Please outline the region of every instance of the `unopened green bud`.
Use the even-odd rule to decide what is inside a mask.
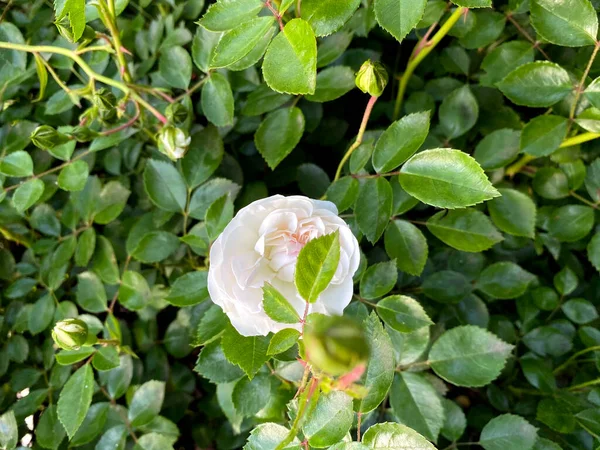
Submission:
[[[47,125],[43,125],[36,128],[32,133],[30,137],[33,144],[37,147],[43,150],[53,149],[56,146],[64,144],[70,140],[68,136],[64,134],[59,132],[52,127]]]
[[[160,131],[157,137],[158,147],[159,151],[174,161],[179,159],[184,156],[191,141],[191,138],[186,135],[184,131],[173,126],[165,126]]]
[[[181,125],[187,120],[188,116],[188,112],[186,108],[182,104],[178,103],[172,103],[167,107],[165,111],[167,119],[171,122],[176,125]]]
[[[366,60],[357,73],[355,82],[358,88],[363,92],[375,97],[381,96],[388,82],[388,74],[384,66],[378,62],[373,62],[370,60]]]
[[[86,127],[80,126],[76,126],[67,134],[79,142],[88,142],[95,138],[100,134]]]
[[[110,91],[104,88],[102,88],[95,92],[93,98],[93,102],[97,109],[98,114],[98,118],[103,122],[108,123],[113,123],[117,118],[117,113],[116,108],[117,100],[114,94]]]
[[[56,21],[55,24],[60,35],[64,37],[68,42],[75,43],[74,38],[71,26],[67,17],[66,16]]]
[[[59,347],[65,350],[77,350],[87,342],[88,338],[88,326],[84,321],[77,319],[66,319],[56,323],[52,331],[52,338]]]
[[[312,366],[320,371],[332,376],[337,376],[347,374],[360,365],[366,363],[369,355],[369,347],[362,327],[352,319],[341,316],[326,316],[319,314],[311,314],[307,322],[304,335],[304,349],[307,360]]]

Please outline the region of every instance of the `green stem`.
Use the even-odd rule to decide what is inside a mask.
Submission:
[[[597,41],[592,54],[583,75],[581,80],[576,90],[576,94],[570,111],[570,119],[573,120],[581,94],[582,94],[584,89],[586,80],[590,72],[591,68],[600,48],[600,41]]]
[[[403,99],[410,78],[418,66],[422,61],[439,43],[448,33],[468,8],[458,7],[433,37],[424,44],[420,42],[417,45],[418,52],[412,55],[405,71],[400,80],[400,84],[395,103],[393,119],[397,120],[400,114]],[[423,39],[427,39],[426,35]]]
[[[97,73],[75,52],[61,47],[43,45],[39,46],[20,44],[9,42],[0,42],[0,48],[22,51],[33,53],[48,53],[59,54],[68,57],[78,64],[85,73],[92,79],[118,89],[124,93],[130,95],[133,100],[137,102],[154,115],[158,120],[164,124],[168,123],[166,117],[159,112],[136,92],[124,83],[107,77]]]
[[[586,382],[576,385],[572,386],[568,388],[569,391],[573,391],[583,389],[587,387],[589,387],[600,384],[600,378],[598,379],[597,379]]]
[[[357,137],[355,141],[352,145],[347,151],[339,164],[335,175],[334,182],[340,178],[342,170],[345,164],[348,160],[354,151],[361,145],[367,125],[368,121],[378,97],[372,96],[369,101],[366,107],[360,127]]]
[[[553,374],[555,375],[559,373],[575,361],[578,357],[593,351],[600,351],[600,346],[593,346],[588,348],[587,348],[578,352],[573,355],[566,361],[555,369],[554,368]]]
[[[590,201],[578,194],[574,191],[570,191],[569,194],[569,195],[587,205],[595,209],[598,209],[598,206],[594,203]]]
[[[108,27],[112,37],[117,59],[119,63],[121,76],[125,82],[131,82],[132,79],[128,69],[127,62],[124,55],[122,43],[121,43],[119,31],[116,24],[116,17],[114,0],[108,0],[108,5],[109,13],[106,22],[107,27]]]
[[[303,395],[299,398],[299,406],[297,414],[292,426],[288,434],[284,440],[277,446],[275,450],[283,450],[287,445],[291,443],[298,433],[304,416],[306,412],[308,406],[311,402],[312,397],[315,392],[318,388],[318,379],[314,378],[311,381],[310,387],[304,391]]]

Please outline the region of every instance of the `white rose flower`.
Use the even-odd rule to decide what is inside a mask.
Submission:
[[[339,237],[341,250],[339,264],[330,285],[323,291],[315,303],[309,305],[309,314],[314,312],[330,315],[340,315],[352,299],[353,291],[353,276],[360,263],[359,243],[344,220],[339,217],[336,206],[332,202],[315,200],[300,196],[287,197],[276,195],[252,203],[239,211],[211,247],[208,280],[208,288],[212,301],[221,307],[239,333],[245,336],[266,335],[270,332],[275,333],[285,328],[295,328],[300,329],[300,325],[281,324],[274,321],[264,312],[262,286],[267,282],[273,285],[303,317],[306,303],[299,294],[294,283],[295,268],[298,255],[305,244],[310,240],[339,230]]]
[[[191,137],[186,136],[185,132],[177,128],[170,126],[166,126],[161,129],[158,136],[158,143],[159,151],[174,161],[182,158],[187,151],[187,149],[191,142]]]

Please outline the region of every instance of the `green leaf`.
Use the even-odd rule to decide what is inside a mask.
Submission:
[[[81,425],[91,404],[94,387],[94,377],[91,365],[87,364],[77,370],[69,379],[65,385],[59,396],[57,413],[60,421],[63,425],[70,439],[73,437]]]
[[[569,266],[565,266],[561,271],[554,276],[554,285],[559,292],[563,295],[568,295],[576,289],[578,285],[578,280],[577,276]]]
[[[522,131],[520,147],[522,152],[537,157],[548,156],[556,151],[566,137],[569,123],[567,119],[559,116],[549,115],[544,115],[535,118],[526,125]]]
[[[326,394],[322,394],[319,398],[315,408],[305,422],[302,429],[304,434],[308,440],[310,446],[320,448],[328,447],[342,440],[344,436],[348,433],[352,425],[354,414],[352,408],[352,398],[346,393],[339,391],[332,391]]]
[[[428,360],[435,373],[445,380],[457,386],[478,387],[486,385],[498,377],[514,347],[504,342],[493,334],[479,327],[469,325],[457,327],[445,332],[432,346]]]
[[[499,196],[499,192],[494,188],[485,175],[482,169],[472,157],[458,150],[446,149],[439,148],[418,153],[405,163],[399,176],[400,184],[407,193],[425,203],[434,206],[451,209],[471,206]]]
[[[213,31],[225,31],[236,27],[243,21],[250,19],[263,9],[264,3],[260,0],[220,0],[215,3],[211,4],[207,11],[199,23],[207,29]]]
[[[157,160],[149,160],[144,171],[144,186],[147,193],[153,203],[160,208],[166,211],[177,212],[184,211],[186,206],[187,190],[183,178],[177,170],[171,164]]]
[[[194,36],[192,44],[192,56],[194,64],[203,72],[207,74],[210,69],[210,62],[212,61],[214,54],[216,48],[223,33],[210,31],[202,25],[199,25]]]
[[[396,375],[390,393],[390,404],[395,416],[404,424],[410,427],[424,436],[433,441],[437,441],[438,436],[444,422],[444,409],[442,403],[441,398],[433,386],[423,375],[416,373],[403,372]]]
[[[36,179],[32,179],[22,184],[16,189],[12,199],[13,204],[16,210],[20,212],[23,212],[33,205],[39,200],[43,193],[45,188],[44,182],[41,179],[37,178]]]
[[[106,224],[111,222],[119,216],[123,210],[131,192],[118,181],[110,181],[103,187],[97,200],[94,206],[94,222],[101,224]]]
[[[213,126],[207,126],[199,132],[192,135],[189,150],[181,161],[181,171],[188,187],[195,188],[207,180],[217,169],[221,163],[224,155],[224,144],[217,128]]]
[[[598,318],[598,313],[596,308],[590,301],[580,298],[579,298],[569,300],[563,304],[561,308],[565,315],[573,322],[580,325],[589,323]]]
[[[395,220],[388,225],[385,232],[384,241],[386,252],[390,258],[395,259],[398,269],[409,274],[417,276],[421,274],[427,261],[428,253],[428,247],[427,240],[419,229],[414,225],[407,221],[399,220]]]
[[[230,125],[233,123],[234,105],[234,100],[232,90],[228,80],[221,74],[217,72],[211,74],[209,79],[205,83],[202,88],[201,102],[202,110],[205,115],[210,122],[219,127]]]
[[[501,168],[513,162],[517,157],[520,151],[520,144],[521,132],[510,129],[502,129],[494,131],[482,139],[477,146],[473,155],[476,160],[484,170],[493,170]]]
[[[94,368],[99,371],[106,371],[111,370],[119,366],[120,361],[117,348],[113,346],[108,346],[104,347],[100,347],[94,356],[92,363]]]
[[[468,279],[461,273],[449,270],[444,270],[430,274],[425,280],[422,285],[423,293],[428,297],[443,303],[458,303],[471,293],[472,287]]]
[[[13,410],[9,410],[0,416],[0,446],[4,449],[13,449],[17,444],[19,435],[18,434],[18,429],[17,424]]]
[[[196,338],[196,345],[206,345],[212,342],[221,336],[228,323],[227,317],[219,306],[215,305],[211,305],[203,315],[198,324]]]
[[[263,307],[266,314],[276,322],[288,324],[295,324],[300,322],[300,317],[295,309],[279,291],[269,283],[265,283],[262,288],[263,292]]]
[[[188,207],[190,216],[199,220],[204,220],[208,209],[215,201],[224,195],[230,195],[234,200],[241,187],[227,179],[219,178],[213,178],[202,185],[195,190],[189,203],[189,207]],[[208,242],[208,237],[205,238]]]
[[[304,132],[305,122],[304,116],[301,110],[295,106],[290,108],[282,108],[268,114],[257,130],[254,139],[257,148],[271,169],[273,170],[289,155],[299,142]]]
[[[343,177],[333,182],[328,188],[326,192],[326,198],[337,206],[339,213],[342,213],[354,205],[358,196],[359,188],[359,183],[357,179],[349,176],[347,177]]]
[[[301,10],[302,16],[312,27],[317,36],[327,36],[338,30],[349,20],[360,5],[360,0],[349,0],[341,3],[335,0],[303,0]]]
[[[171,437],[153,432],[144,435],[139,438],[134,447],[133,450],[173,450],[173,440]]]
[[[65,430],[59,420],[58,421],[57,409],[56,405],[49,405],[44,411],[35,429],[36,442],[42,447],[48,449],[57,449],[65,436]],[[0,448],[2,443],[0,442]]]
[[[319,68],[327,66],[343,54],[350,44],[353,36],[352,33],[343,30],[320,40],[318,45],[317,60],[317,67]]]
[[[424,14],[427,2],[426,0],[375,0],[373,8],[376,19],[380,26],[391,34],[400,42],[405,38],[408,34],[420,21]]]
[[[159,70],[160,74],[169,85],[169,86],[180,89],[187,89],[192,76],[192,60],[188,52],[183,48],[179,46],[174,46],[161,53],[159,61]]]
[[[600,233],[596,233],[592,238],[589,243],[587,247],[587,255],[588,259],[596,269],[600,272]]]
[[[213,202],[206,212],[205,223],[207,233],[210,240],[216,239],[226,227],[233,217],[234,211],[233,203],[230,195],[226,194]]]
[[[596,44],[598,31],[598,21],[597,14],[590,0],[571,0],[557,3],[551,0],[532,0],[530,5],[532,25],[541,37],[549,42],[562,46],[576,47]]]
[[[393,289],[396,283],[398,276],[396,265],[396,262],[392,260],[387,262],[378,263],[371,266],[365,272],[360,281],[360,294],[362,298],[369,299],[375,299],[383,296]]]
[[[235,28],[223,34],[216,47],[210,65],[210,69],[230,66],[244,57],[255,47],[265,34],[272,33],[272,29],[275,19],[272,15],[258,17],[242,23]]]
[[[479,105],[469,86],[467,85],[455,90],[445,97],[439,109],[439,117],[442,132],[446,135],[448,139],[453,139],[463,135],[471,129],[475,124],[479,116]]]
[[[504,43],[495,48],[488,53],[483,60],[481,66],[487,73],[483,79],[490,84],[495,84],[500,81],[516,68],[527,63],[533,62],[535,54],[532,44],[524,40],[516,40]]]
[[[303,247],[298,256],[295,270],[294,281],[300,295],[303,299],[310,303],[315,303],[320,295],[329,285],[338,267],[340,259],[340,250],[339,231],[334,232],[311,240]]]
[[[316,79],[316,88],[314,94],[308,95],[305,98],[309,101],[322,103],[332,101],[344,95],[355,88],[355,77],[354,72],[350,67],[342,66],[333,66],[319,72]]]
[[[147,424],[155,418],[159,413],[163,403],[165,388],[164,382],[152,380],[140,386],[135,392],[129,406],[128,415],[128,419],[133,427],[138,427]]]
[[[74,41],[78,41],[81,37],[84,31],[86,25],[85,10],[85,0],[65,0],[62,4],[62,8],[58,9],[58,1],[55,4],[57,20],[60,20],[68,15],[70,24],[72,29],[73,39]]]
[[[47,329],[52,322],[55,310],[55,302],[51,294],[47,294],[37,300],[33,306],[29,317],[28,326],[30,332],[34,335],[38,334]]]
[[[468,8],[481,8],[492,7],[492,0],[452,0],[452,3],[456,4],[456,5]]]
[[[358,226],[361,231],[370,242],[374,244],[378,241],[384,232],[389,222],[392,212],[393,192],[389,182],[383,177],[377,178],[367,178],[360,185],[355,207],[356,219]]]
[[[459,20],[457,28],[456,24],[451,32],[461,37],[459,42],[464,48],[473,50],[476,49],[486,47],[495,42],[501,35],[504,30],[506,22],[506,17],[501,13],[494,11],[485,10],[472,13],[474,17],[469,25],[469,20]]]
[[[56,354],[56,360],[58,364],[66,366],[74,364],[78,362],[82,361],[92,355],[95,351],[95,347],[82,347],[78,350],[70,350],[72,351],[63,350]]]
[[[429,317],[419,302],[410,297],[401,295],[395,295],[382,299],[376,306],[377,312],[383,321],[389,326],[395,330],[404,333],[410,333],[424,327],[435,324]]]
[[[26,152],[21,150],[9,154],[0,159],[0,173],[12,177],[25,177],[33,175],[33,162],[31,156]]]
[[[591,207],[580,205],[565,205],[553,211],[550,222],[548,225],[548,230],[550,234],[561,242],[576,242],[588,235],[593,229],[595,220],[594,211]]]
[[[518,105],[534,107],[548,107],[553,105],[563,99],[572,91],[573,87],[568,72],[558,65],[550,62],[540,61],[525,64],[519,67],[506,76],[497,86],[512,102]]]
[[[89,168],[86,162],[79,160],[63,168],[59,174],[57,182],[60,188],[69,191],[80,191],[84,189],[89,173]]]
[[[502,241],[503,237],[494,226],[486,215],[479,211],[474,209],[462,209],[451,211],[441,211],[430,218],[427,222],[427,227],[430,232],[444,243],[458,250],[469,252],[481,252],[487,250],[497,243]]]
[[[78,275],[77,279],[78,279],[76,295],[76,301],[84,310],[95,313],[104,312],[107,308],[107,298],[105,290],[101,280],[95,273],[87,271]]]
[[[243,448],[243,450],[275,450],[281,442],[283,442],[286,438],[290,430],[281,425],[274,423],[264,423],[259,425],[251,431],[250,435],[246,444]],[[294,437],[292,441],[281,450],[296,450],[300,445],[298,438]]]
[[[374,168],[377,172],[382,173],[392,171],[403,163],[415,153],[421,146],[429,133],[430,116],[429,112],[419,112],[421,113],[410,114],[395,122],[384,132],[378,140],[375,147],[372,158]]]
[[[128,270],[123,273],[121,282],[118,293],[118,298],[121,305],[130,310],[139,310],[145,307],[151,298],[151,292],[147,281],[139,272]]]
[[[363,444],[374,450],[403,450],[407,449],[422,450],[436,450],[436,448],[421,435],[409,427],[399,423],[393,423],[387,422],[373,425],[365,433],[362,440]]]
[[[500,197],[495,199],[488,203],[489,212],[493,222],[502,231],[512,235],[533,238],[535,234],[536,212],[536,205],[530,197],[518,191],[511,189],[499,189]]]
[[[126,392],[132,380],[133,374],[133,363],[131,355],[122,355],[120,358],[120,363],[118,367],[107,372],[101,374],[101,379],[109,394],[110,398],[117,399],[123,396]]]
[[[531,450],[537,439],[537,429],[524,419],[522,417],[510,414],[504,414],[494,418],[486,424],[481,433],[480,440],[480,444],[487,450],[504,450],[508,448],[512,450]]]
[[[232,393],[232,400],[236,411],[244,417],[253,417],[262,409],[267,405],[271,392],[271,381],[269,375],[265,374],[259,374],[251,379],[244,377],[237,382]]]
[[[281,93],[298,94],[314,94],[316,86],[316,72],[317,52],[316,39],[311,25],[303,19],[292,19],[285,26],[284,30],[273,39],[266,52],[262,67],[263,75],[266,83],[274,90]]]
[[[189,272],[176,279],[172,286],[168,296],[164,299],[170,304],[181,307],[199,304],[209,298],[207,283],[207,276],[208,272],[204,270]]]
[[[354,401],[354,410],[363,414],[368,413],[374,410],[383,402],[387,395],[391,386],[394,377],[395,369],[395,365],[394,354],[391,340],[376,314],[372,312],[365,321],[365,335],[370,348],[370,354],[363,380],[363,384],[368,390],[367,394],[363,397]]]
[[[242,377],[244,373],[241,369],[229,362],[224,353],[220,342],[214,341],[205,346],[200,353],[197,363],[194,369],[199,374],[213,383],[226,383],[234,381]]]
[[[96,403],[91,406],[80,428],[69,444],[77,446],[89,443],[100,434],[106,423],[110,405],[107,401],[100,403]]]
[[[526,271],[516,264],[511,262],[498,262],[489,266],[482,272],[477,284],[477,288],[492,298],[501,299],[511,299],[519,297],[525,293],[529,285],[535,278],[532,274]]]
[[[167,258],[176,251],[180,244],[180,242],[175,234],[164,231],[154,231],[143,235],[130,255],[140,261],[149,264],[159,262]]]
[[[450,441],[455,442],[462,436],[467,426],[467,420],[461,407],[454,402],[448,399],[442,399],[443,407],[444,407],[445,419],[441,432],[442,436],[443,436]]]
[[[295,329],[291,328],[287,328],[282,330],[278,332],[272,337],[267,351],[267,356],[276,355],[284,352],[293,347],[297,343],[300,336],[300,332]]]
[[[555,200],[567,197],[570,192],[568,179],[565,173],[559,169],[551,167],[543,167],[536,171],[532,185],[535,192],[542,197]]]
[[[287,94],[281,94],[272,90],[269,86],[263,83],[252,91],[248,96],[242,110],[242,114],[248,116],[258,116],[278,108],[290,100],[292,97]]]
[[[222,338],[222,344],[223,352],[228,361],[240,367],[251,380],[254,377],[263,365],[269,358],[267,354],[269,342],[269,337],[257,336],[245,337],[240,335],[234,328],[230,326],[226,330]]]

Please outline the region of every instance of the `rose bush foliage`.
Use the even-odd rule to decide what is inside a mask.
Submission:
[[[597,0],[140,0],[57,0],[53,2],[10,0],[0,7],[0,449],[235,449],[258,450],[328,448],[335,450],[483,448],[487,450],[592,450],[600,446],[600,334],[598,330],[600,239],[595,222],[600,201],[600,69]]]

